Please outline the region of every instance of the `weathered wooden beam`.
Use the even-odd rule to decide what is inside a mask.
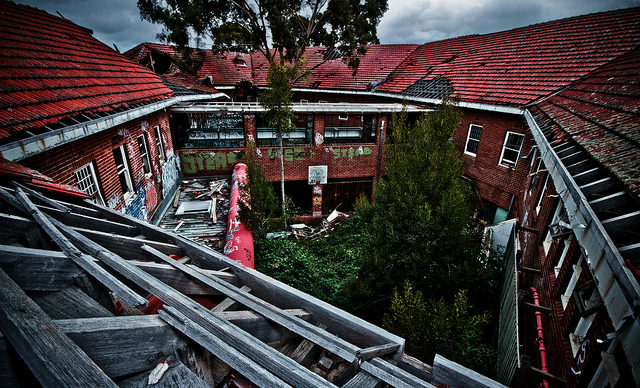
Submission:
[[[518,266],[518,270],[520,270],[520,271],[534,274],[539,275],[541,274],[541,270],[539,269],[522,266]]]
[[[218,304],[211,309],[212,312],[220,312],[225,311],[234,307],[237,303],[234,299],[227,297]],[[240,289],[245,292],[250,293],[251,291],[250,287],[243,285]],[[219,271],[219,273],[227,273],[225,272]]]
[[[617,234],[626,232],[634,230],[637,231],[640,229],[640,211],[637,211],[625,214],[616,217],[600,221],[607,232],[612,236]]]
[[[36,225],[32,221],[26,218],[15,215],[11,215],[4,213],[0,213],[0,238],[3,243],[8,244],[6,243],[16,242],[24,239],[26,233],[30,231]]]
[[[181,292],[188,295],[219,295],[219,292],[201,282],[190,278],[180,271],[170,265],[153,262],[146,262],[131,260],[132,264],[150,274],[166,284],[169,284]],[[220,279],[233,284],[237,284],[237,277],[230,273],[211,270],[203,270],[209,277],[216,277]]]
[[[290,386],[271,372],[240,353],[232,346],[197,324],[192,322],[185,316],[175,309],[168,306],[159,312],[159,317],[184,334],[198,343],[224,362],[231,366],[241,374],[256,383],[271,387],[280,387],[285,388]],[[305,386],[304,382],[300,381],[301,386]]]
[[[31,296],[33,300],[50,318],[55,319],[87,318],[113,316],[113,314],[77,287],[72,286],[65,289],[54,292],[39,293]]]
[[[538,376],[549,380],[555,384],[561,386],[566,386],[567,382],[565,380],[558,376],[556,376],[547,372],[545,372],[538,368],[531,366],[530,366],[528,370]]]
[[[581,186],[579,188],[585,196],[595,194],[601,193],[612,188],[616,186],[616,182],[612,177],[607,177]]]
[[[159,382],[153,385],[153,388],[173,388],[178,387],[201,388],[207,388],[211,387],[207,384],[193,372],[182,363],[178,363],[175,365],[171,365],[162,377]],[[147,372],[125,379],[117,384],[122,388],[145,388],[149,387],[148,383],[149,373]]]
[[[395,343],[388,343],[390,344],[385,344],[367,348],[358,350],[356,353],[356,357],[362,361],[367,361],[373,358],[377,357],[381,357],[389,354],[396,353],[400,346],[399,344]]]
[[[92,276],[129,303],[134,306],[142,306],[146,305],[146,300],[137,294],[127,286],[97,264],[88,256],[79,251],[52,223],[48,217],[35,207],[20,188],[16,188],[16,197],[26,211],[30,213],[34,219],[57,245],[63,250],[65,254]],[[0,195],[7,196],[11,196],[4,190],[0,189]]]
[[[474,387],[478,386],[494,388],[507,388],[506,386],[461,365],[447,359],[436,353],[433,364],[433,376],[434,384],[445,384],[452,388],[463,387]]]
[[[8,341],[18,353],[41,384],[45,387],[117,387],[115,383],[70,339],[51,320],[8,276],[4,271],[0,270],[0,328]]]
[[[144,244],[151,246],[164,254],[182,256],[183,254],[182,250],[175,245],[166,243],[132,237],[118,235],[80,228],[74,228],[74,229],[98,244],[108,248],[112,252],[129,259],[153,259],[139,248]]]
[[[632,203],[631,197],[624,192],[621,191],[616,193],[603,197],[590,201],[589,200],[589,204],[595,213],[600,213],[608,210],[617,208],[621,208],[628,205]]]
[[[139,234],[138,229],[132,226],[103,219],[71,212],[64,212],[50,207],[42,206],[38,206],[39,209],[58,220],[70,226],[83,228],[97,231],[107,233],[117,234],[131,237]]]
[[[313,359],[317,358],[317,355],[320,351],[320,347],[318,347],[312,342],[308,340],[304,339],[301,342],[294,350],[291,354],[290,357],[298,363],[307,367],[311,364],[312,360]],[[321,329],[326,329],[327,325],[320,323],[317,326]]]
[[[362,371],[358,373],[341,387],[346,388],[379,388],[382,386],[382,382],[377,379],[369,374]]]
[[[14,187],[18,187],[29,195],[35,198],[43,203],[48,205],[60,211],[69,213],[71,210],[67,207],[51,199],[46,197],[38,192],[22,185],[14,181],[11,182]]]
[[[394,387],[415,387],[434,388],[432,385],[422,380],[408,372],[394,365],[387,361],[380,358],[374,358],[368,361],[362,362],[360,366],[362,370]]]
[[[78,266],[62,252],[27,248],[5,245],[0,245],[0,266],[23,290],[30,291],[58,291],[74,284],[74,277],[79,275],[84,271]]]
[[[55,320],[55,324],[70,338],[111,378],[116,378],[152,369],[160,362],[174,355],[175,349],[185,347],[186,344],[179,334],[155,315],[140,315],[138,316],[129,316]]]
[[[100,211],[93,208],[88,207],[75,204],[67,202],[60,200],[55,201],[69,208],[72,212],[96,218],[104,218],[104,215]]]
[[[544,306],[535,305],[535,304],[528,302],[522,302],[524,306],[525,306],[531,309],[549,314],[553,313],[552,312],[552,309]]]
[[[60,224],[61,230],[76,244],[145,290],[155,295],[168,306],[172,306],[194,323],[188,325],[199,325],[222,341],[233,345],[238,356],[243,354],[245,359],[250,359],[294,385],[299,386],[313,385],[318,386],[330,386],[328,382],[267,345],[231,324],[179,292],[173,288],[161,282],[117,255],[70,228]]]

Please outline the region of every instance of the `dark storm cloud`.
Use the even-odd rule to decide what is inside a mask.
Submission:
[[[63,16],[77,24],[93,30],[94,37],[111,47],[115,43],[122,52],[127,50],[142,42],[157,42],[156,35],[161,31],[161,27],[141,20],[139,14],[136,0],[104,0],[100,1],[88,0],[20,0],[16,2],[43,9],[48,12],[55,15],[57,10]]]
[[[382,19],[378,31],[379,40],[383,43],[421,43],[464,35],[489,33],[572,16],[640,5],[640,0],[514,0],[510,1],[500,0],[475,1],[471,0],[389,0],[389,10]]]
[[[640,5],[640,0],[464,0],[389,0],[389,10],[382,19],[378,31],[379,40],[383,43],[421,43],[464,35],[494,32],[556,19],[589,13],[622,8]],[[162,31],[160,26],[141,21],[135,0],[19,0],[16,2],[33,5],[55,15],[57,10],[65,17],[75,23],[93,30],[95,37],[110,46],[115,42],[120,50],[124,51],[142,42],[157,41],[156,34]]]

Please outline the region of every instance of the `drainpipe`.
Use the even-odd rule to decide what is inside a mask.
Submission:
[[[546,356],[546,348],[544,343],[544,339],[542,321],[542,313],[536,309],[535,316],[536,314],[537,330],[537,341],[539,344],[539,348],[541,363],[541,370],[544,372],[549,373]],[[537,289],[533,287],[529,288],[533,294],[533,298],[535,306],[540,306],[539,293]],[[547,379],[543,379],[540,386],[545,388],[549,388],[549,383]]]

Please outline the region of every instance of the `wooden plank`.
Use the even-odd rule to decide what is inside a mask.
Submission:
[[[139,231],[135,227],[117,222],[105,220],[106,219],[92,217],[72,212],[63,212],[57,209],[44,206],[38,206],[39,209],[45,213],[70,226],[83,228],[108,233],[113,233],[131,237],[138,235]]]
[[[396,353],[400,347],[400,345],[396,343],[388,343],[390,344],[385,344],[367,348],[358,350],[356,353],[357,358],[363,361],[367,361],[373,358],[377,357],[381,357],[389,354]]]
[[[522,302],[524,306],[534,310],[543,312],[549,314],[553,313],[552,312],[552,309],[544,306],[535,305],[535,304],[528,302]]]
[[[5,244],[20,241],[25,237],[25,233],[29,232],[34,227],[35,223],[28,219],[20,216],[3,213],[0,213],[0,241]]]
[[[0,328],[8,341],[21,357],[38,380],[45,387],[117,387],[115,383],[71,340],[49,318],[8,276],[4,271],[0,270]]]
[[[5,339],[5,338],[0,331],[0,385],[4,387],[21,388],[25,387],[25,388],[37,386],[39,385],[37,380],[29,370],[20,357]]]
[[[221,312],[230,309],[236,305],[237,303],[234,299],[227,297],[218,304],[211,309],[212,312]],[[244,285],[239,289],[250,294],[251,290],[249,286]],[[227,273],[225,272],[219,272],[222,273]]]
[[[78,266],[62,252],[18,247],[6,245],[0,245],[0,266],[23,290],[30,291],[58,291],[68,287],[74,284],[74,278],[82,273],[82,269]]]
[[[190,320],[176,310],[168,306],[159,312],[159,317],[181,332],[198,343],[224,362],[231,366],[241,374],[255,383],[266,386],[288,388],[289,385],[266,369],[240,354],[234,348],[199,325],[194,323],[186,324]],[[306,386],[302,380],[299,386]]]
[[[368,361],[362,362],[360,367],[364,371],[394,387],[399,387],[412,388],[417,387],[434,388],[432,385],[424,381],[404,370],[380,358],[375,358]]]
[[[559,386],[566,386],[567,382],[563,379],[561,377],[557,376],[554,375],[532,366],[529,366],[529,371],[532,372],[539,377],[541,377],[549,380],[555,384]]]
[[[38,192],[22,185],[14,181],[10,181],[14,187],[18,187],[30,196],[35,198],[43,203],[56,209],[59,211],[67,213],[71,211],[69,208],[51,199],[46,197]]]
[[[294,350],[291,354],[290,357],[298,363],[307,367],[310,365],[313,359],[316,359],[320,351],[319,347],[316,347],[314,343],[308,340],[304,339],[301,342]],[[321,329],[325,330],[327,326],[321,323],[320,322],[317,326]]]
[[[128,259],[152,259],[153,257],[148,255],[139,248],[144,244],[149,245],[167,255],[172,255],[183,256],[183,251],[175,245],[166,243],[132,237],[116,235],[82,228],[75,228],[74,229],[95,242],[105,247],[108,247],[110,251]]]
[[[607,232],[612,236],[616,234],[623,233],[629,231],[637,231],[640,227],[640,211],[636,211],[630,213],[624,214],[620,216],[603,220],[601,222]]]
[[[165,283],[170,285],[184,294],[193,295],[220,295],[219,292],[203,283],[188,277],[183,273],[170,265],[152,262],[146,262],[131,260],[132,264],[148,273]],[[208,276],[213,276],[233,284],[237,283],[237,279],[235,275],[224,272],[209,270],[204,270]]]
[[[72,212],[96,218],[102,218],[105,216],[100,211],[95,209],[84,206],[82,206],[72,203],[67,202],[60,200],[55,201],[69,208]]]
[[[150,370],[159,363],[174,355],[175,349],[185,348],[186,344],[179,334],[155,315],[142,315],[138,316],[128,316],[58,320],[54,321],[66,335],[70,338],[111,378],[116,378]]]
[[[35,303],[52,319],[61,319],[82,318],[114,316],[114,315],[86,294],[76,286],[72,286],[65,289],[54,292],[39,293],[31,296]]]
[[[146,300],[137,294],[108,272],[94,262],[92,258],[79,251],[52,223],[48,217],[35,207],[20,188],[16,188],[16,196],[23,207],[33,216],[35,220],[64,252],[70,258],[92,276],[97,279],[109,289],[117,294],[133,306],[143,306],[147,304]],[[8,196],[12,198],[5,190],[0,189],[0,194],[4,199]]]
[[[175,365],[171,365],[160,380],[160,381],[152,386],[155,388],[173,388],[178,387],[201,388],[209,388],[209,386],[193,372],[182,363],[178,363]],[[148,388],[148,382],[149,372],[145,372],[140,374],[119,382],[120,388]]]
[[[321,387],[330,385],[327,381],[314,374],[272,348],[231,324],[179,292],[173,288],[163,283],[131,264],[126,260],[111,252],[72,229],[61,224],[59,226],[63,232],[79,246],[145,290],[155,295],[167,305],[172,306],[193,322],[187,326],[199,325],[221,341],[234,345],[236,357],[244,354],[243,359],[249,359],[296,386],[305,386],[309,384]]]
[[[430,382],[432,381],[432,366],[427,364],[420,360],[406,354],[402,353],[401,355],[395,357],[396,365],[400,368],[420,378],[425,381]]]
[[[378,380],[369,374],[361,371],[355,375],[355,376],[341,387],[346,388],[379,388],[382,386],[382,382]]]
[[[215,278],[210,278],[197,271],[197,269],[188,267],[163,254],[152,247],[143,244],[142,249],[152,254],[157,258],[177,268],[187,274],[215,289],[228,297],[253,310],[287,329],[320,346],[348,361],[351,362],[355,359],[355,354],[358,349],[340,338],[305,321],[289,315],[284,312],[280,309],[248,293]]]
[[[436,353],[433,364],[433,376],[434,384],[447,384],[450,388],[465,387],[470,387],[480,386],[494,388],[505,388],[507,387],[478,373],[461,365],[447,359]]]

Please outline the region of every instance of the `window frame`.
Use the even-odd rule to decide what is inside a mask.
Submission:
[[[158,154],[158,159],[161,165],[163,165],[166,161],[166,154],[164,148],[164,144],[162,134],[162,130],[160,126],[161,125],[158,125],[154,127],[154,132],[156,139],[156,146]]]
[[[129,166],[127,150],[125,144],[123,144],[113,149],[114,155],[116,151],[120,153],[123,164],[122,165],[122,171],[115,160],[115,154],[114,157],[114,163],[116,167],[116,171],[123,193],[125,201],[134,196],[135,194],[135,189],[133,183],[130,166]],[[127,190],[122,186],[122,182],[120,179],[120,174],[124,174],[125,182],[127,186]]]
[[[149,149],[147,139],[144,133],[136,137],[141,161],[144,174],[148,177],[152,176],[152,171],[151,160],[149,154]],[[142,137],[142,142],[139,141]],[[143,146],[144,148],[144,153],[143,150]]]
[[[507,131],[504,139],[501,153],[498,165],[511,169],[515,169],[518,161],[524,140],[525,136],[524,134],[510,131]],[[510,135],[521,137],[522,140],[517,150],[517,153],[513,166],[504,163],[505,157],[504,159],[505,150],[508,149],[511,151],[516,151],[515,149],[511,148],[507,148],[507,144]]]
[[[74,171],[74,175],[78,183],[77,185],[80,190],[84,192],[95,202],[99,204],[104,206],[105,203],[103,198],[97,178],[93,160],[92,162],[87,163]],[[93,194],[89,192],[83,187],[82,182],[89,178],[91,184],[95,189],[95,193]],[[82,172],[80,171],[87,169],[87,175],[81,178],[77,175]]]
[[[470,155],[476,158],[482,133],[483,127],[482,125],[470,123],[466,140],[464,150],[464,154]],[[471,138],[472,128],[473,126],[481,128],[480,129],[480,133],[477,139],[473,138]],[[468,148],[470,140],[477,142],[476,151],[475,153],[468,150]]]

